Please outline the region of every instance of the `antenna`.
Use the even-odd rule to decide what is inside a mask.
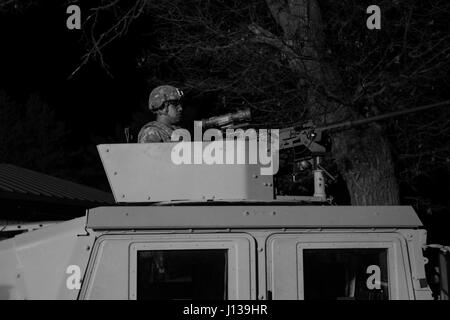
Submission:
[[[129,127],[125,127],[124,130],[125,137],[126,141],[126,143],[130,143],[130,141],[132,138],[132,136],[130,136]]]

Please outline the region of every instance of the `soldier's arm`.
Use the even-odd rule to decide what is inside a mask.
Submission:
[[[163,142],[163,141],[162,137],[158,134],[159,133],[151,128],[148,128],[141,131],[138,136],[138,143],[146,143]]]

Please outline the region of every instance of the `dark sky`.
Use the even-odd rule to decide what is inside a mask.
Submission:
[[[130,120],[132,112],[140,109],[144,110],[146,97],[149,89],[143,76],[140,75],[134,65],[134,49],[131,42],[126,39],[118,41],[116,46],[111,49],[114,54],[107,56],[114,78],[110,77],[96,62],[92,62],[82,68],[72,79],[67,79],[80,63],[85,47],[82,37],[82,31],[66,29],[66,7],[49,0],[46,5],[40,5],[24,12],[0,14],[0,37],[1,41],[0,58],[0,87],[19,101],[27,98],[30,93],[37,92],[45,102],[57,111],[57,117],[71,130],[73,141],[84,143],[90,134],[101,136],[113,135],[116,124],[123,126]]]

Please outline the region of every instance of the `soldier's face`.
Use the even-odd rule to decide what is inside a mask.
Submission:
[[[172,123],[176,123],[180,121],[182,112],[182,107],[180,103],[174,104],[172,104],[172,103],[168,105],[168,112],[167,114],[170,119],[171,117]]]

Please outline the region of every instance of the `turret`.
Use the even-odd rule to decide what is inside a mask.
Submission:
[[[249,150],[257,143],[237,143],[233,141],[215,141],[213,142],[181,142],[137,144],[107,144],[98,146],[98,150],[116,202],[121,203],[135,203],[186,200],[198,201],[217,200],[235,201],[246,200],[274,200],[273,175],[263,173],[269,167],[259,162],[255,162],[249,154]],[[222,163],[209,163],[215,159],[208,158],[212,155],[217,161],[218,152],[224,157]],[[186,161],[179,164],[181,158]]]

